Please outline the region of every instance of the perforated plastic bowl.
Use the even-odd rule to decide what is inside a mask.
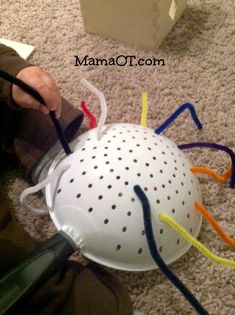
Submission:
[[[197,178],[190,170],[191,164],[185,156],[174,143],[165,137],[155,134],[153,130],[139,125],[129,124],[112,124],[103,126],[103,135],[98,141],[96,129],[90,130],[78,137],[71,145],[75,152],[66,158],[63,154],[58,155],[49,171],[49,175],[59,166],[70,164],[70,168],[46,187],[46,198],[51,216],[58,229],[66,231],[79,245],[82,254],[94,261],[107,266],[124,270],[148,270],[157,267],[151,256],[148,247],[145,234],[142,209],[141,204],[134,192],[133,187],[138,184],[145,192],[150,202],[152,214],[163,212],[171,216],[189,232],[195,237],[199,234],[202,219],[194,207],[195,202],[201,202],[201,194]],[[164,223],[153,218],[154,224],[154,233],[161,256],[168,264],[176,260],[186,252],[190,246],[181,236]]]

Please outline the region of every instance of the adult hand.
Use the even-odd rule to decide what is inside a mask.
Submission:
[[[19,106],[23,108],[27,108],[37,110],[45,114],[49,114],[49,111],[55,111],[57,119],[59,118],[61,113],[61,105],[62,107],[61,97],[57,86],[55,82],[48,73],[47,73],[39,67],[35,66],[31,66],[23,69],[17,74],[17,78],[23,81],[27,84],[34,88],[41,95],[45,102],[47,106],[45,106],[32,97],[17,86],[15,85],[12,86],[12,98]]]

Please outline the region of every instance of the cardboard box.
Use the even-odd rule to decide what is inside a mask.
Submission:
[[[154,49],[159,47],[176,22],[181,16],[186,6],[186,0],[80,0],[84,26],[86,32],[116,39],[122,42],[135,45],[145,49]]]

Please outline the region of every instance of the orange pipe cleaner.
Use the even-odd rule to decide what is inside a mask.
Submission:
[[[198,210],[210,224],[221,238],[232,247],[234,247],[235,249],[235,240],[228,236],[223,230],[214,218],[210,212],[199,203],[196,202],[195,205],[196,210]]]
[[[209,175],[215,179],[216,181],[224,183],[225,182],[231,177],[232,171],[232,167],[231,167],[222,175],[217,174],[216,172],[209,168],[203,167],[192,167],[190,170],[194,173],[200,173]]]

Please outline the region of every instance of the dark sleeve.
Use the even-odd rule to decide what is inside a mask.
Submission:
[[[19,71],[31,65],[21,58],[15,50],[11,48],[0,43],[0,69],[5,71],[9,73],[14,76],[16,76]],[[0,103],[5,102],[3,103],[12,104],[11,91],[11,83],[8,82],[0,78]]]
[[[34,168],[41,159],[56,142],[58,140],[56,132],[49,115],[45,115],[35,110],[23,109],[14,104],[11,95],[11,90],[12,84],[0,78],[0,170],[5,168],[9,161],[18,161],[24,174],[29,177]],[[83,113],[68,102],[62,97],[62,109],[60,123],[67,137],[68,141],[71,141],[78,131],[83,119]],[[31,65],[19,56],[16,51],[4,45],[0,44],[0,68],[14,76],[22,69]]]

